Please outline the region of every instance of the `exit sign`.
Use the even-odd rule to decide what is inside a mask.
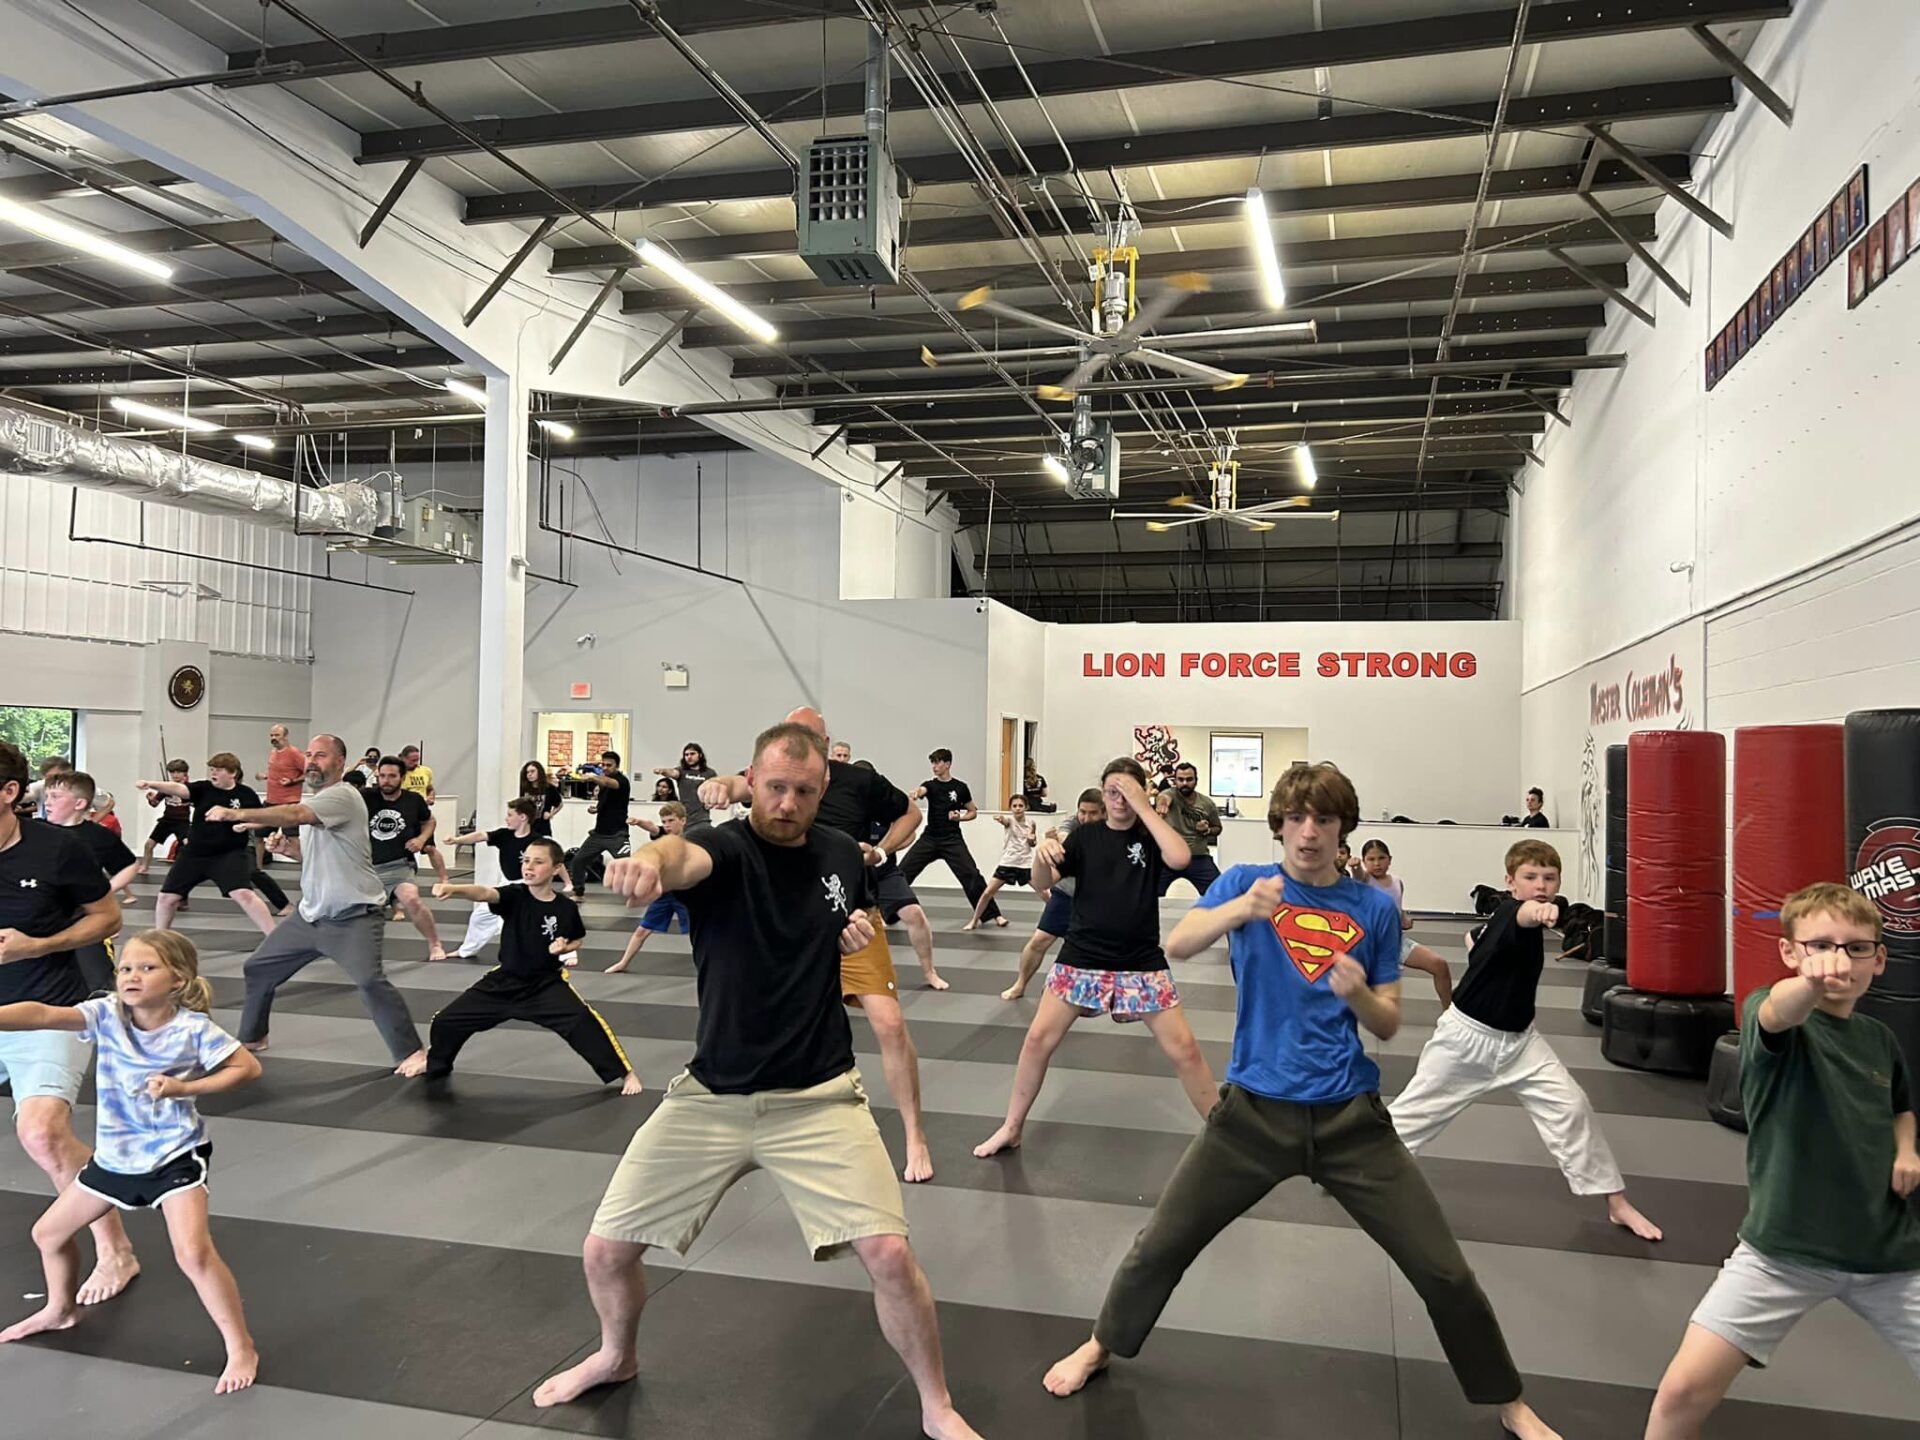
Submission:
[[[587,700],[592,698],[592,687],[590,682],[572,682],[570,686],[570,698],[574,700]]]

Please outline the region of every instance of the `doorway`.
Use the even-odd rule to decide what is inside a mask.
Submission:
[[[1005,809],[1008,797],[1022,790],[1023,775],[1018,750],[1019,722],[1016,717],[1002,717],[1000,743],[1000,779],[999,792],[991,807],[995,811]]]

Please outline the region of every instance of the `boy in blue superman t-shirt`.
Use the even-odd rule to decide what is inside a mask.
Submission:
[[[1301,765],[1283,774],[1269,801],[1269,825],[1283,846],[1283,863],[1235,866],[1215,882],[1167,938],[1167,955],[1187,960],[1227,935],[1238,998],[1234,1046],[1222,1098],[1179,1163],[1148,1223],[1115,1275],[1090,1340],[1050,1369],[1044,1383],[1054,1395],[1072,1395],[1114,1355],[1135,1356],[1187,1268],[1218,1233],[1286,1179],[1304,1174],[1323,1187],[1386,1251],[1424,1301],[1449,1362],[1470,1402],[1499,1406],[1502,1426],[1523,1440],[1558,1440],[1521,1397],[1522,1385],[1498,1324],[1429,1187],[1396,1135],[1379,1095],[1379,1069],[1364,1051],[1358,1028],[1388,1040],[1399,1029],[1400,915],[1393,898],[1342,873],[1336,850],[1359,821],[1353,784],[1332,764]]]

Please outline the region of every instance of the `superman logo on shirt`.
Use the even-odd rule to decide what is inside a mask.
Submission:
[[[1283,905],[1272,914],[1271,923],[1284,951],[1307,981],[1312,984],[1324,976],[1340,955],[1350,954],[1367,932],[1361,924],[1345,912]]]

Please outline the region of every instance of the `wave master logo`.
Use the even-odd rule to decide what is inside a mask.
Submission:
[[[1314,909],[1283,905],[1274,912],[1271,923],[1284,950],[1308,983],[1319,981],[1341,954],[1349,954],[1367,932],[1359,922],[1345,912]]]
[[[1877,903],[1885,930],[1895,934],[1920,934],[1920,819],[1896,817],[1873,822],[1859,845],[1848,882],[1851,887]]]

